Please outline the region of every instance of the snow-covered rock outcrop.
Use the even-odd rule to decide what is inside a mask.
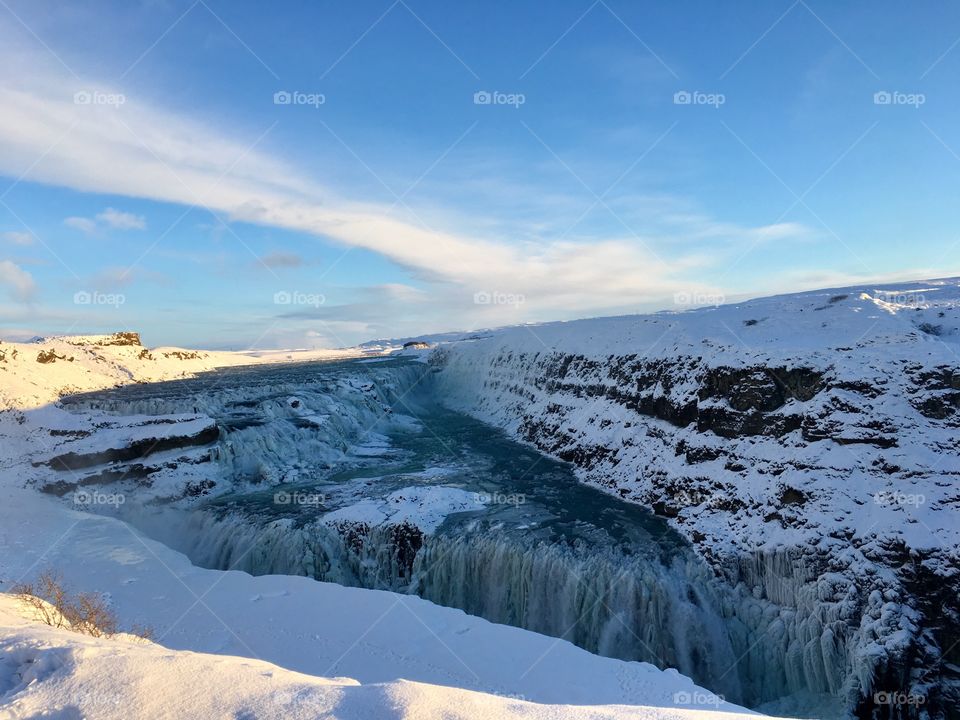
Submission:
[[[433,353],[440,390],[448,402],[578,467],[583,479],[668,517],[739,596],[728,609],[731,625],[743,627],[739,651],[743,675],[762,679],[747,702],[760,702],[784,693],[809,690],[841,696],[862,717],[893,717],[953,712],[958,702],[960,554],[960,281],[953,279],[884,287],[850,288],[770,298],[717,308],[510,328],[474,341],[449,344]]]
[[[251,364],[259,360],[238,353],[198,351],[164,347],[149,349],[141,345],[140,336],[135,332],[118,332],[110,335],[78,336],[58,336],[38,339],[27,343],[0,342],[0,411],[18,413],[43,406],[69,394],[101,389],[132,382],[151,382],[192,376],[197,373],[225,366]]]

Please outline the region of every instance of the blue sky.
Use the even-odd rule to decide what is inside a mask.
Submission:
[[[138,329],[148,343],[220,348],[341,346],[373,338],[606,314],[684,308],[688,304],[876,280],[957,274],[960,161],[960,101],[954,80],[960,70],[960,6],[945,3],[709,2],[438,2],[424,0],[262,3],[213,0],[63,3],[3,0],[0,17],[0,337]]]

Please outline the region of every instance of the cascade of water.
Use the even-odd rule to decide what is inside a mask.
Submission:
[[[290,478],[291,468],[322,469],[341,461],[353,443],[371,435],[374,427],[391,418],[391,407],[418,386],[429,369],[418,362],[369,370],[367,376],[350,368],[327,368],[327,375],[302,368],[276,370],[266,381],[244,382],[246,375],[239,373],[209,382],[209,388],[199,380],[184,380],[152,387],[135,386],[68,399],[66,407],[75,411],[90,410],[119,415],[170,415],[200,413],[213,417],[221,428],[223,439],[217,446],[215,455],[223,477],[233,483],[254,482],[275,483]]]
[[[218,515],[206,510],[172,516],[169,512],[129,514],[127,520],[189,556],[197,564],[211,568],[241,570],[256,574],[298,574],[347,585],[412,593],[434,602],[491,620],[562,638],[598,654],[676,668],[734,701],[742,696],[734,651],[726,631],[710,576],[696,559],[680,553],[665,563],[658,557],[596,551],[582,545],[529,544],[522,539],[495,532],[463,532],[459,526],[425,537],[409,526],[334,526],[320,521],[299,525],[288,518],[259,523],[232,514]]]
[[[602,655],[674,667],[732,699],[742,696],[734,653],[726,633],[709,577],[700,562],[682,552],[665,563],[658,558],[590,548],[583,544],[563,545],[542,543],[534,545],[495,533],[457,533],[441,533],[429,539],[416,559],[412,591],[439,604],[456,607],[495,622],[513,625],[569,640],[579,646]]]

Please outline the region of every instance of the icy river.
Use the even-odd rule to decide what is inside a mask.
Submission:
[[[731,701],[752,704],[771,698],[762,678],[747,678],[739,652],[750,640],[708,568],[687,543],[661,519],[646,510],[578,482],[572,468],[510,439],[505,433],[445,407],[434,387],[432,367],[422,362],[399,358],[236,368],[181,381],[133,386],[75,397],[67,405],[122,414],[204,413],[216,419],[221,431],[212,466],[217,485],[200,496],[165,502],[127,503],[120,510],[125,520],[208,568],[241,570],[254,574],[297,574],[346,585],[408,593],[491,620],[565,639],[594,653],[674,668]]]

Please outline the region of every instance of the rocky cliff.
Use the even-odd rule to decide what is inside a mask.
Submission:
[[[433,354],[441,384],[450,404],[495,424],[552,455],[574,463],[584,480],[665,516],[689,538],[731,593],[730,619],[744,626],[739,663],[747,675],[768,677],[751,700],[758,704],[795,691],[839,695],[860,718],[956,716],[960,659],[960,507],[960,290],[955,279],[880,288],[855,288],[787,296],[694,311],[530,326],[500,331],[485,339],[449,345]]]

